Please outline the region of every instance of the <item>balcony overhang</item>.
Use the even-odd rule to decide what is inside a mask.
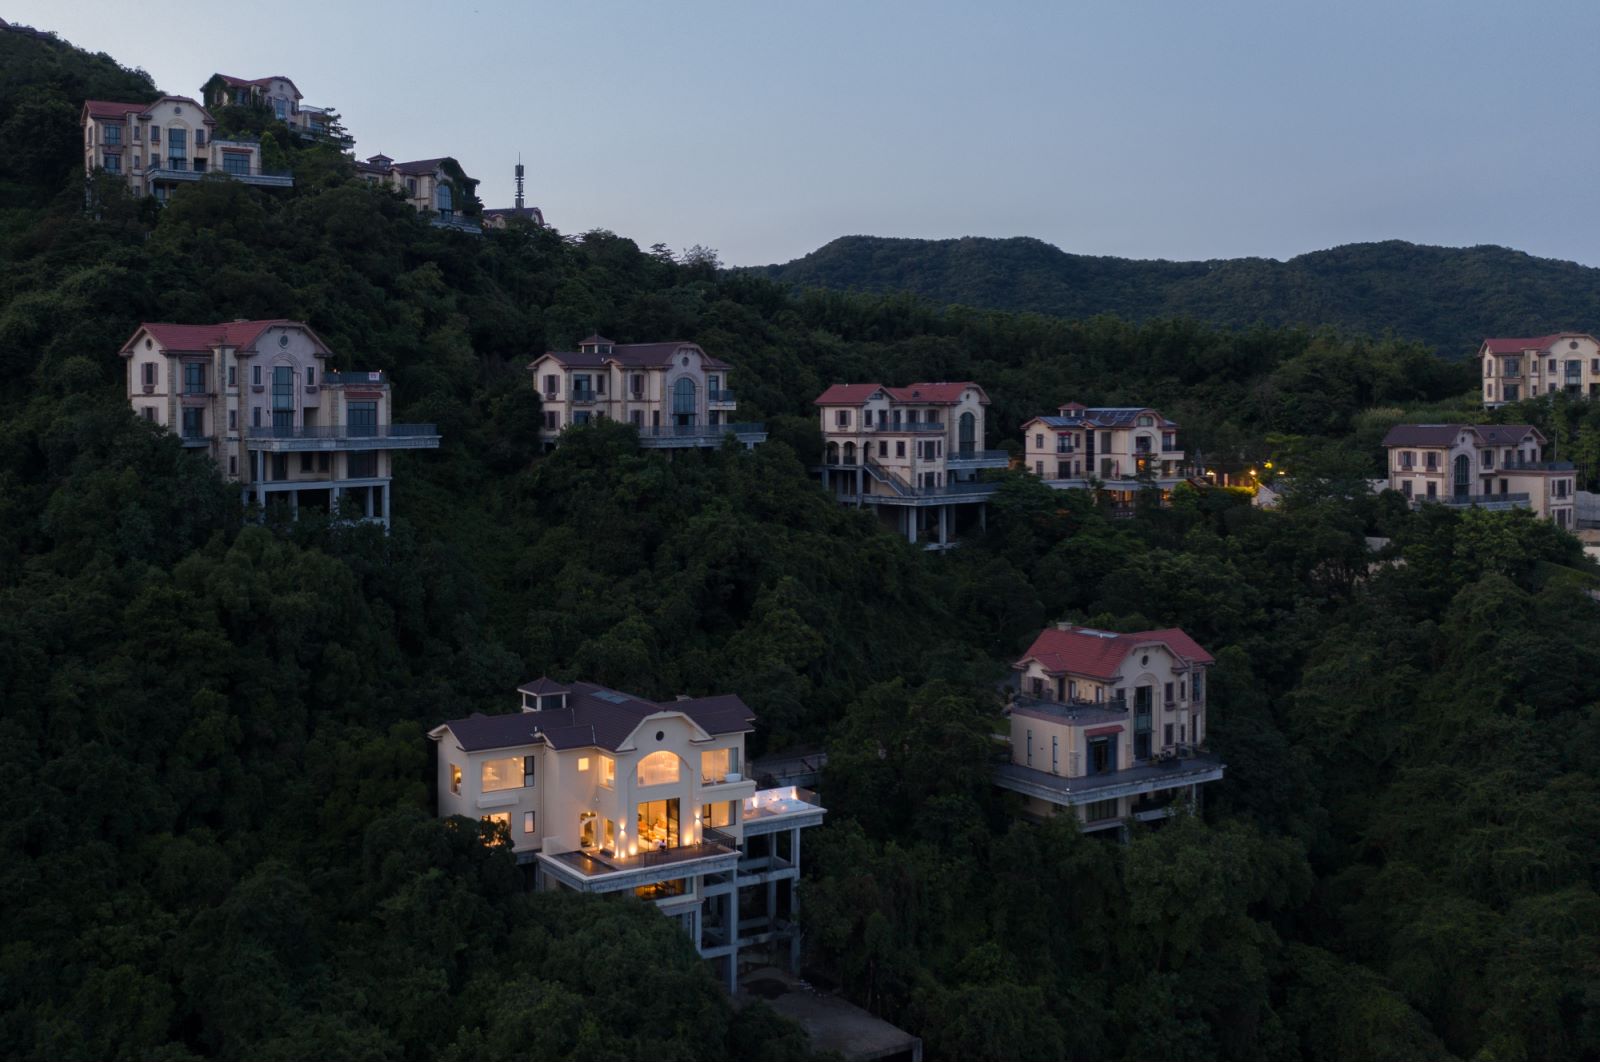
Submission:
[[[1210,755],[1195,755],[1178,760],[1169,765],[1151,765],[1071,779],[1012,763],[997,765],[992,772],[995,786],[1062,806],[1073,806],[1128,796],[1134,796],[1220,780],[1224,776],[1225,764]]]
[[[717,844],[704,842],[631,857],[615,857],[596,852],[573,851],[555,854],[539,852],[538,861],[547,874],[576,891],[592,893],[606,893],[627,890],[665,880],[736,871],[740,857],[737,850]]]
[[[315,452],[438,449],[442,437],[432,425],[382,425],[374,429],[352,431],[344,427],[252,428],[247,431],[246,444],[249,449],[272,453],[285,452]]]

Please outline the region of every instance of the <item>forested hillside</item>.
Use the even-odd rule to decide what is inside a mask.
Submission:
[[[1032,238],[923,240],[847,235],[797,260],[752,271],[790,285],[876,293],[911,292],[933,302],[1080,318],[1109,313],[1133,321],[1183,317],[1236,329],[1255,325],[1315,327],[1332,326],[1356,333],[1420,341],[1448,358],[1470,358],[1485,335],[1521,336],[1600,328],[1600,270],[1493,246],[1454,248],[1415,245],[1401,241],[1345,245],[1280,261],[1256,258],[1179,262],[1075,255]]]
[[[1523,514],[1417,512],[1363,489],[1387,423],[1471,410],[1472,373],[1419,345],[1334,329],[1214,329],[1192,321],[1086,321],[938,307],[913,298],[812,292],[639,249],[623,236],[516,229],[475,238],[429,228],[397,197],[360,183],[337,153],[279,142],[298,184],[286,193],[206,178],[160,209],[102,185],[86,214],[75,127],[82,95],[135,92],[143,79],[64,45],[0,34],[0,136],[25,123],[52,150],[34,164],[0,154],[0,394],[0,755],[0,1055],[35,1058],[785,1058],[805,1056],[803,1036],[760,1005],[734,1009],[679,932],[642,903],[523,892],[511,856],[474,823],[434,819],[428,726],[472,710],[509,711],[515,683],[541,673],[590,679],[655,696],[738,691],[761,715],[755,746],[826,741],[828,824],[807,837],[807,971],[925,1038],[929,1058],[1592,1059],[1600,1056],[1600,668],[1596,573],[1572,538]],[[819,448],[810,399],[831,381],[971,378],[995,398],[994,442],[1012,440],[1023,417],[1066,401],[1151,401],[1182,423],[1186,444],[1224,466],[1274,456],[1295,478],[1282,511],[1257,511],[1234,492],[1181,489],[1173,507],[1120,520],[1022,475],[1007,476],[984,535],[947,554],[924,553],[825,496],[807,467]],[[205,321],[257,315],[306,319],[350,367],[391,372],[400,419],[437,421],[444,447],[397,461],[394,529],[252,524],[212,465],[129,413],[117,348],[141,319]],[[1211,695],[1212,745],[1230,766],[1204,811],[1118,846],[1026,823],[986,780],[1004,665],[1043,623],[1064,617],[1121,629],[1181,625],[1219,657]],[[573,429],[552,456],[533,452],[539,405],[524,370],[529,354],[594,330],[621,340],[689,338],[730,363],[743,418],[767,420],[773,438],[754,452],[647,453],[622,424]],[[1587,407],[1526,408],[1569,439],[1597,439]]]

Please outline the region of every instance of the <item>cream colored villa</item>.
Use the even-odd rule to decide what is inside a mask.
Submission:
[[[694,344],[681,341],[621,344],[596,334],[579,341],[577,352],[547,351],[528,364],[542,403],[543,419],[541,438],[546,448],[554,447],[564,429],[604,418],[631,424],[638,429],[641,446],[652,448],[715,448],[730,434],[748,448],[767,439],[764,424],[734,421],[737,399],[728,385],[731,367]]]
[[[380,154],[355,163],[358,176],[369,182],[398,190],[413,208],[427,216],[434,226],[481,234],[481,221],[464,212],[475,193],[478,181],[469,177],[453,178],[450,170],[462,171],[454,158],[445,157],[397,163],[390,157]]]
[[[1074,813],[1085,832],[1123,827],[1128,818],[1145,821],[1167,817],[1177,797],[1198,805],[1201,785],[1222,778],[1226,766],[1204,751],[1207,722],[1207,669],[1214,659],[1182,630],[1169,629],[1120,634],[1063,623],[1041,632],[1024,655],[1012,665],[1018,684],[1010,709],[1010,760],[995,769],[995,784],[1025,796],[1027,812],[1037,817]]]
[[[87,100],[81,113],[85,176],[98,172],[124,178],[134,195],[151,195],[163,202],[180,185],[196,182],[208,174],[219,173],[248,184],[269,187],[291,187],[294,181],[289,173],[262,170],[260,142],[249,138],[218,139],[213,136],[215,121],[201,105],[188,97],[164,96],[151,103]]]
[[[791,787],[760,791],[745,774],[745,736],[755,725],[754,713],[735,694],[655,702],[586,682],[565,683],[542,678],[519,687],[519,712],[447,721],[429,732],[437,747],[438,814],[487,820],[504,828],[519,862],[533,864],[540,887],[595,893],[630,893],[653,902],[688,932],[703,956],[721,963],[731,991],[736,982],[741,950],[758,946],[784,951],[791,964],[797,960],[801,830],[821,823],[826,812],[809,792]]]
[[[1177,443],[1177,424],[1148,407],[1090,407],[1074,402],[1060,406],[1056,416],[1037,416],[1023,425],[1026,468],[1059,489],[1081,489],[1093,486],[1109,495],[1114,504],[1130,506],[1139,492],[1149,484],[1166,492],[1182,480],[1186,456]]]
[[[202,88],[202,96],[206,106],[214,109],[229,106],[263,106],[292,130],[305,136],[339,136],[339,131],[331,116],[331,108],[303,105],[302,95],[292,80],[283,74],[249,80],[216,72]]]
[[[393,452],[399,449],[436,449],[441,441],[435,425],[392,423],[389,382],[379,372],[339,372],[324,367],[332,352],[305,323],[286,320],[240,320],[224,323],[196,325],[148,322],[141,325],[119,351],[127,362],[127,395],[135,413],[180,435],[184,446],[207,452],[231,479],[242,483],[245,499],[265,507],[281,506],[297,517],[302,507],[390,525]]]
[[[820,412],[825,461],[820,471],[824,485],[843,503],[874,507],[913,543],[924,540],[930,550],[952,546],[959,510],[974,511],[980,524],[985,520],[985,504],[996,486],[976,480],[979,469],[1008,467],[1009,455],[1004,451],[984,450],[986,393],[976,382],[915,383],[902,387],[889,387],[876,383],[834,384],[815,400]]]
[[[1455,507],[1479,507],[1493,509],[1531,508],[1536,514],[1570,530],[1575,528],[1575,489],[1577,473],[1573,462],[1544,460],[1545,437],[1532,425],[1399,424],[1391,428],[1382,442],[1387,452],[1389,488],[1401,492],[1414,506],[1429,502]]]
[[[1600,341],[1586,333],[1566,332],[1531,338],[1486,338],[1478,352],[1485,407],[1494,408],[1507,403],[1559,392],[1575,397],[1600,397]]]

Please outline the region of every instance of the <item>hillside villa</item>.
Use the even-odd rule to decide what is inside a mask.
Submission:
[[[213,109],[231,106],[264,108],[298,135],[311,138],[330,137],[347,146],[350,141],[341,129],[331,108],[306,105],[301,102],[303,97],[291,78],[282,75],[248,79],[215,72],[202,88],[202,98],[206,106]]]
[[[1030,817],[1074,814],[1085,831],[1123,829],[1127,819],[1146,821],[1166,817],[1179,797],[1198,806],[1201,784],[1221,779],[1226,765],[1204,751],[1207,723],[1207,669],[1214,659],[1181,629],[1116,633],[1063,623],[1041,632],[1013,666],[1015,685],[1010,707],[1009,761],[995,768],[994,780],[997,786],[1023,795]]]
[[[466,211],[474,208],[477,180],[467,177],[456,160],[449,156],[398,163],[386,155],[378,154],[355,163],[357,175],[368,182],[397,190],[415,210],[425,215],[434,226],[480,235],[482,227],[479,219]]]
[[[762,423],[734,421],[737,397],[728,387],[731,367],[693,343],[678,341],[620,344],[596,334],[580,341],[576,352],[546,351],[527,366],[542,403],[541,440],[546,449],[554,447],[564,429],[604,418],[631,424],[638,430],[641,446],[648,448],[716,448],[731,434],[748,449],[767,438]]]
[[[1485,338],[1478,352],[1485,408],[1496,408],[1506,403],[1559,392],[1575,397],[1600,397],[1600,341],[1587,333],[1565,332],[1530,338]]]
[[[1178,425],[1150,407],[1090,407],[1072,401],[1059,407],[1056,416],[1038,416],[1023,424],[1025,467],[1057,489],[1097,489],[1118,508],[1130,508],[1141,490],[1151,488],[1160,489],[1163,499],[1184,477],[1185,455],[1177,442]]]
[[[249,184],[266,187],[292,187],[294,178],[287,172],[269,172],[262,168],[260,141],[252,138],[215,138],[215,119],[195,100],[181,96],[163,96],[150,103],[86,100],[81,113],[85,176],[101,173],[125,179],[129,189],[135,196],[152,196],[164,203],[178,186],[198,181],[208,174],[219,174]]]
[[[731,991],[735,986],[742,951],[760,946],[797,964],[801,830],[821,824],[826,812],[809,792],[791,787],[759,791],[745,772],[745,737],[755,726],[755,715],[738,696],[681,697],[660,703],[594,684],[541,678],[519,687],[519,711],[449,720],[435,728],[438,815],[483,819],[502,827],[519,862],[532,867],[539,888],[609,894],[630,893],[653,903],[687,932],[702,956],[718,962]]]
[[[820,414],[825,458],[820,471],[823,484],[841,503],[873,507],[911,542],[925,541],[929,550],[952,546],[959,514],[974,514],[981,525],[986,519],[985,505],[996,485],[977,480],[979,469],[1008,467],[1009,455],[1004,451],[984,450],[986,408],[991,400],[977,382],[917,382],[900,388],[875,383],[835,384],[814,400]]]
[[[393,450],[438,448],[441,439],[435,425],[393,423],[389,382],[380,372],[343,372],[324,368],[332,353],[319,336],[303,322],[273,319],[202,324],[142,323],[119,351],[127,363],[127,395],[135,414],[179,434],[184,447],[205,451],[231,480],[241,484],[245,500],[283,508],[296,517],[303,508],[378,522],[387,528],[390,522]]]
[[[1538,515],[1572,531],[1575,527],[1575,485],[1577,473],[1573,462],[1545,460],[1546,439],[1536,427],[1524,425],[1402,424],[1390,428],[1383,441],[1387,454],[1387,486],[1403,494],[1415,506],[1425,503],[1494,509],[1530,508]]]

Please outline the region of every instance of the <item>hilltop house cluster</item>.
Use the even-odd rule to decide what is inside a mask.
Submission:
[[[1418,505],[1426,503],[1500,510],[1527,509],[1569,531],[1577,527],[1576,504],[1579,471],[1573,461],[1560,459],[1546,435],[1530,424],[1407,423],[1393,426],[1382,441],[1387,454],[1386,484]],[[1536,337],[1493,337],[1485,339],[1478,350],[1483,405],[1491,410],[1520,401],[1560,394],[1575,398],[1600,398],[1600,341],[1587,333],[1565,332]]]
[[[166,202],[176,189],[213,173],[259,187],[291,188],[295,180],[290,170],[265,166],[259,138],[234,134],[218,138],[213,111],[233,107],[266,110],[295,137],[334,144],[347,153],[354,144],[333,108],[306,104],[294,80],[284,74],[248,79],[217,72],[201,87],[201,99],[166,94],[152,101],[86,100],[81,116],[85,175],[104,174],[123,179],[132,193]],[[514,220],[544,226],[542,210],[524,204],[525,167],[519,159],[515,167],[516,202],[510,207],[478,210],[475,191],[479,182],[468,176],[456,160],[448,156],[399,162],[381,153],[355,163],[360,178],[396,190],[435,226],[468,233],[480,233],[484,227],[504,229]]]

